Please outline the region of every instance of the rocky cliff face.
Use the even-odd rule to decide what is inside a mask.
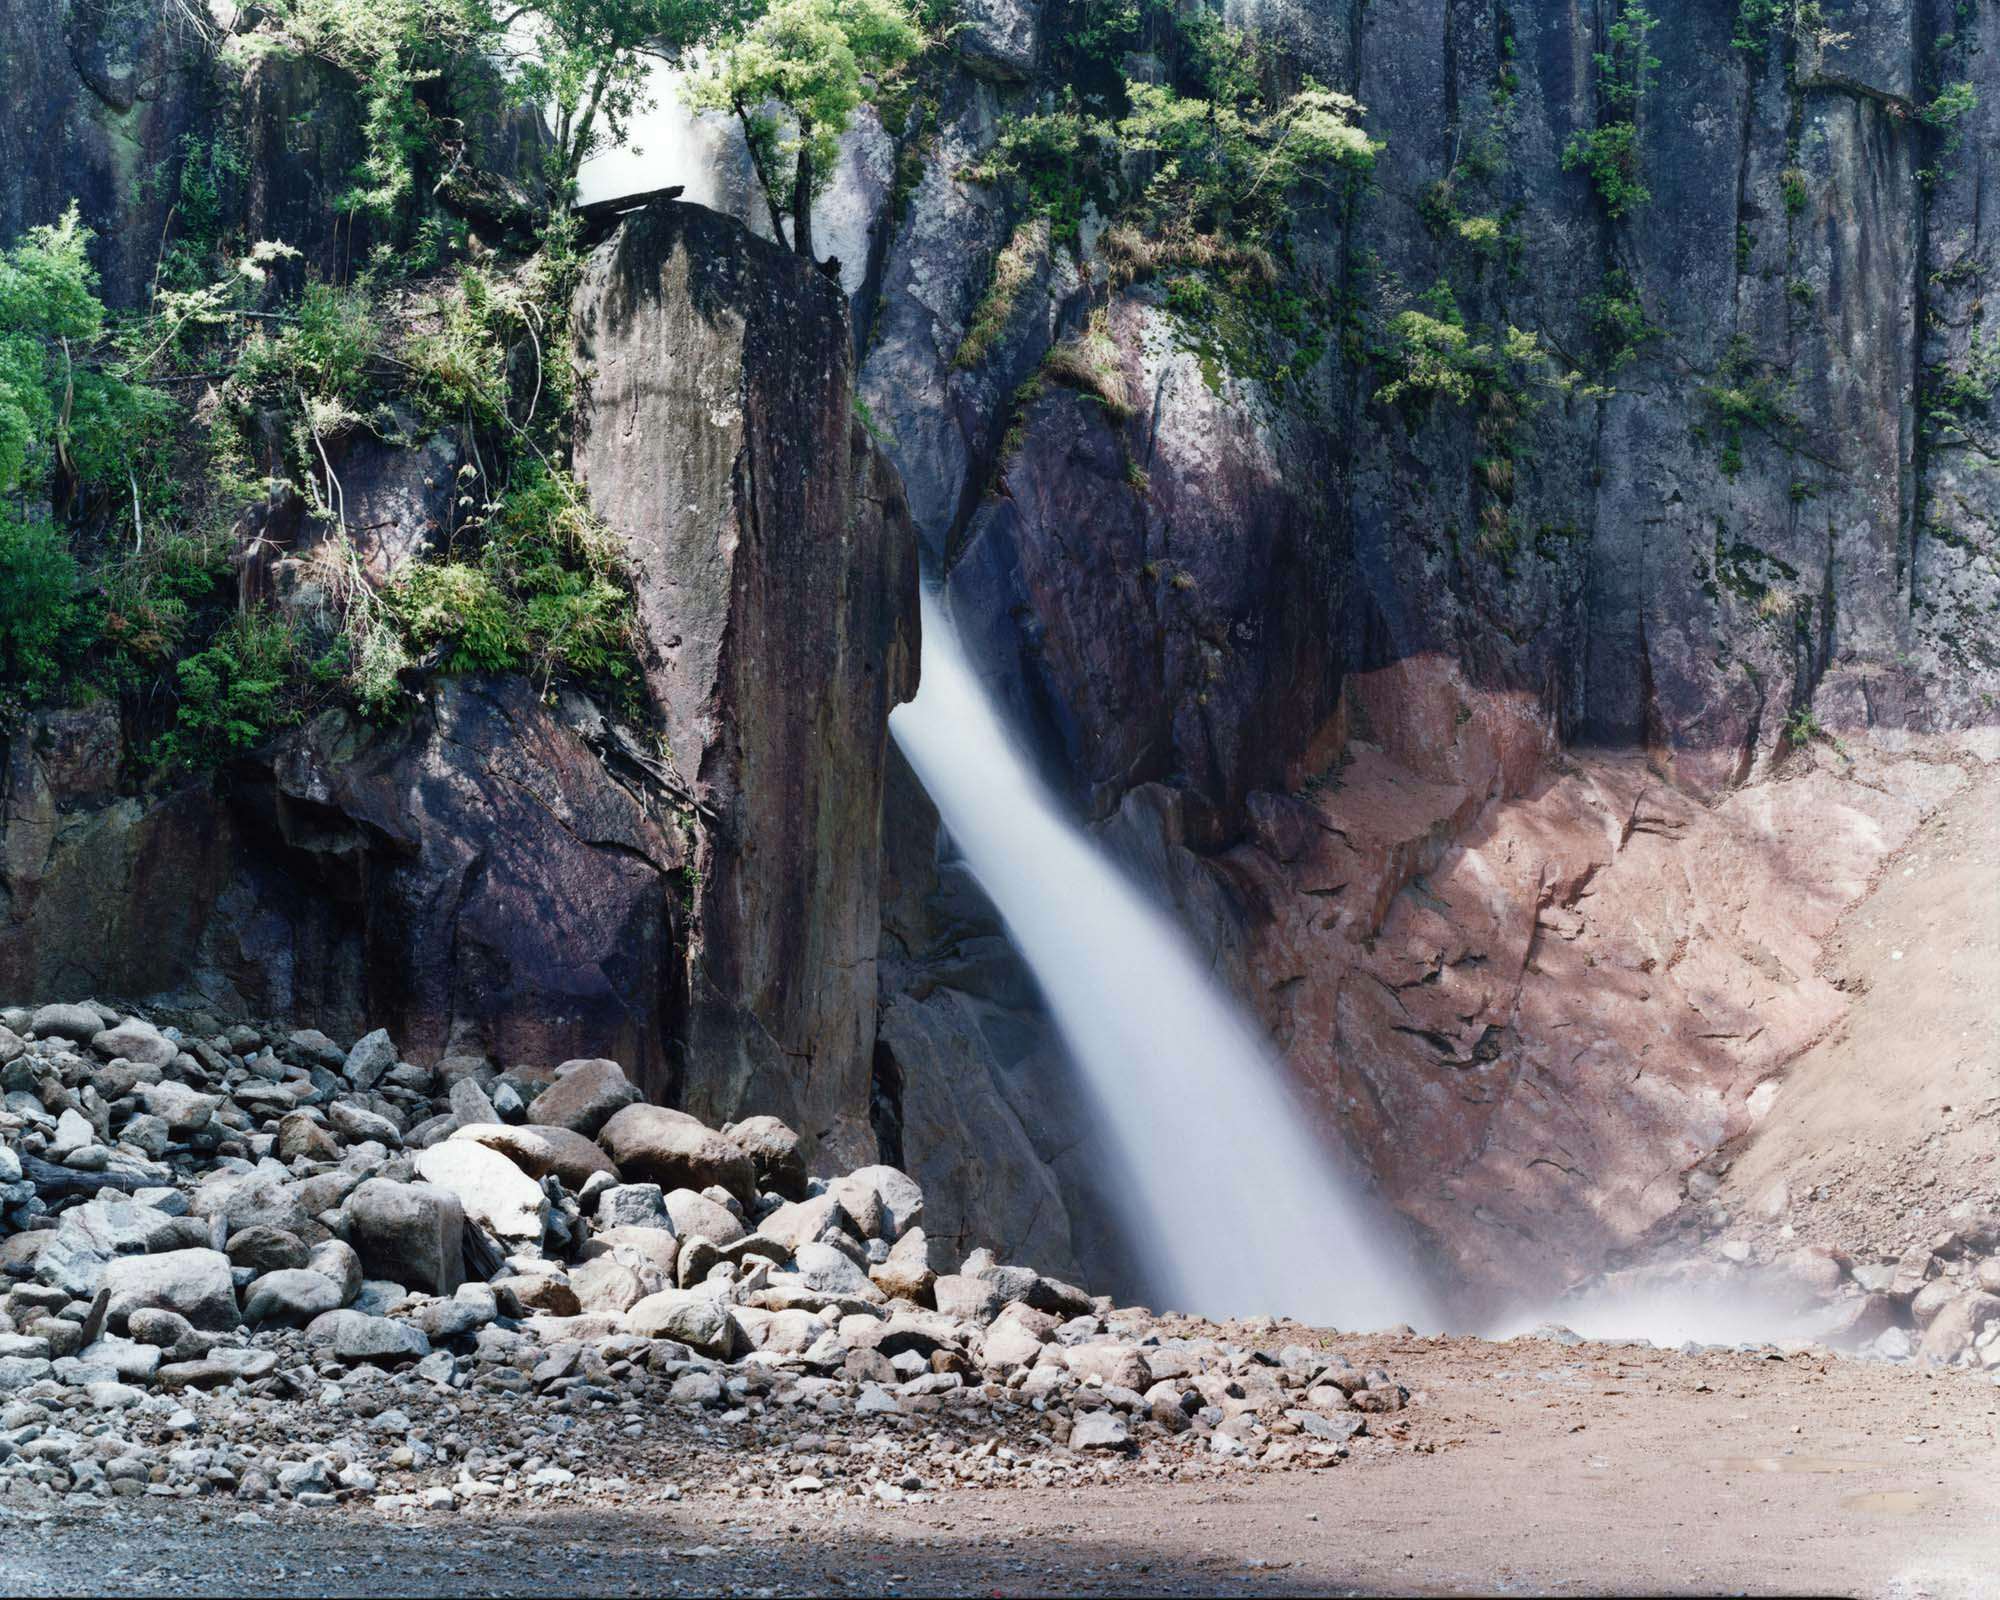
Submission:
[[[1985,225],[2000,104],[1992,8],[1932,0],[1827,0],[1817,33],[1781,27],[1785,9],[1703,0],[1666,10],[1632,117],[1642,203],[1613,214],[1563,150],[1598,124],[1612,0],[1232,0],[1226,14],[1271,46],[1271,71],[1352,92],[1381,148],[1372,177],[1300,212],[1281,285],[1324,321],[1325,343],[1279,380],[1145,277],[1112,272],[1092,217],[1073,251],[970,175],[1006,117],[1044,103],[1069,6],[988,0],[966,7],[954,57],[893,131],[864,116],[824,207],[848,296],[693,207],[659,210],[597,254],[579,308],[591,402],[579,466],[640,561],[649,679],[669,749],[634,754],[594,718],[467,685],[387,744],[326,725],[245,774],[238,804],[121,796],[102,719],[54,720],[9,744],[2,986],[155,989],[185,978],[305,1021],[371,1015],[421,1046],[617,1054],[711,1119],[774,1109],[849,1162],[878,1142],[925,1182],[939,1238],[1118,1282],[1060,1049],[1006,940],[881,731],[913,673],[917,546],[1054,783],[1199,936],[1317,1098],[1332,1146],[1378,1182],[1448,1269],[1486,1293],[1544,1289],[1635,1246],[1779,1096],[1786,1063],[1843,1013],[1816,953],[1833,917],[1971,762],[1994,759],[2000,648]],[[204,122],[215,66],[189,67],[169,24],[25,0],[0,13],[0,54],[64,137],[0,117],[0,236],[83,197],[114,298],[140,300],[164,208],[126,180]],[[234,86],[258,225],[333,263],[323,187],[355,131],[300,67]],[[1550,359],[1467,403],[1385,404],[1390,320],[1440,288],[1469,330],[1533,330]],[[1111,354],[1089,394],[1047,379],[1048,356],[1095,313]],[[1004,247],[1022,284],[981,358],[960,355]],[[730,134],[707,129],[711,200],[751,211]],[[551,768],[546,792],[514,766],[521,750]],[[879,887],[871,818],[887,805]]]
[[[157,799],[120,793],[122,742],[116,715],[104,709],[53,714],[6,741],[4,862],[0,874],[0,990],[132,994],[188,989],[225,1014],[268,1015],[291,1008],[340,1034],[365,1032],[367,1018],[393,1015],[419,1052],[433,1058],[459,1051],[548,1066],[604,1046],[662,1073],[679,1005],[663,979],[680,944],[677,891],[686,854],[678,823],[638,769],[603,756],[603,715],[581,702],[550,711],[521,680],[440,680],[407,726],[373,732],[331,713],[213,784],[190,784]]]
[[[1613,7],[1399,0],[1230,7],[1309,75],[1356,94],[1383,149],[1372,182],[1309,220],[1293,283],[1367,326],[1444,281],[1469,327],[1536,329],[1562,360],[1598,377],[1523,406],[1384,406],[1364,340],[1334,340],[1307,384],[1279,393],[1218,359],[1219,335],[1175,314],[1154,285],[1106,289],[1103,264],[1043,250],[996,353],[974,371],[953,362],[1016,216],[964,173],[1036,87],[1035,24],[1063,26],[1061,7],[979,8],[885,260],[861,382],[962,624],[1082,813],[1186,914],[1321,1099],[1329,1126],[1459,1270],[1492,1287],[1543,1288],[1628,1246],[1678,1204],[1683,1177],[1768,1103],[1785,1062],[1842,1007],[1811,971],[1828,916],[1957,778],[1935,764],[1988,756],[2000,647],[1979,361],[1994,80],[1985,9],[1917,4],[1827,5],[1828,43],[1741,28],[1733,0],[1677,7],[1652,40],[1660,60],[1635,117],[1646,204],[1614,220],[1562,149],[1599,120],[1593,68]],[[990,1004],[1007,985],[959,975],[984,933],[953,918],[943,897],[927,925],[891,924],[885,1039],[997,1102],[1048,1046],[1030,1005],[955,1032],[951,1067],[907,1035],[906,1015]],[[1050,385],[1014,416],[1019,385],[1090,303],[1104,303],[1130,415]],[[1473,212],[1503,219],[1505,248],[1486,257],[1451,222]],[[1937,97],[1967,81],[1979,104],[1954,124]],[[1620,357],[1606,324],[1619,311],[1639,320]],[[1845,743],[1801,752],[1816,727]]]
[[[577,299],[578,358],[585,387],[576,463],[598,513],[627,543],[637,584],[648,688],[664,715],[666,753],[697,824],[686,976],[687,1029],[674,1076],[648,1087],[719,1121],[762,1110],[785,1116],[838,1159],[872,1159],[871,1070],[875,1032],[879,825],[889,710],[915,690],[917,553],[900,487],[852,416],[852,347],[839,290],[808,264],[705,208],[667,204],[629,222],[593,257]]]

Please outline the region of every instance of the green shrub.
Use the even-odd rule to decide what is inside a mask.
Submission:
[[[233,619],[200,651],[180,661],[175,672],[178,700],[170,726],[156,743],[152,758],[167,769],[209,769],[261,744],[283,728],[301,721],[307,708],[304,687],[310,676],[301,660],[301,640],[292,622],[255,612]]]
[[[395,698],[394,677],[411,657],[436,649],[446,671],[527,671],[545,686],[558,675],[619,684],[635,675],[630,596],[620,581],[615,539],[588,513],[580,491],[566,474],[536,465],[525,467],[478,527],[479,546],[408,566],[385,598],[385,609],[402,634],[391,639],[371,630],[359,643],[358,692],[363,701],[379,707]]]
[[[1824,725],[1811,707],[1802,705],[1794,708],[1785,719],[1782,731],[1787,742],[1794,747],[1802,747],[1825,735]]]
[[[1010,181],[1018,186],[1029,214],[1048,219],[1055,242],[1075,244],[1085,206],[1091,199],[1108,197],[1111,181],[1103,154],[1110,144],[1111,130],[1105,122],[1082,113],[1071,100],[1049,111],[1002,118],[993,145],[982,161],[963,175],[971,181],[993,184]]]
[[[1754,431],[1789,449],[1800,422],[1791,405],[1791,387],[1777,371],[1756,360],[1747,339],[1740,335],[1733,338],[1718,368],[1715,381],[1698,390],[1719,425],[1722,439],[1721,465],[1726,476],[1734,476],[1743,466],[1742,449],[1745,431]]]
[[[1615,270],[1606,275],[1601,291],[1585,299],[1585,307],[1604,358],[1604,371],[1612,373],[1632,362],[1643,347],[1659,337],[1660,330],[1651,323],[1628,275]]]
[[[0,502],[0,707],[18,710],[52,695],[64,673],[91,643],[87,606],[80,594],[78,568],[66,541],[50,523],[22,519],[10,506]]]
[[[1562,164],[1565,171],[1581,169],[1588,173],[1609,218],[1618,219],[1648,202],[1652,196],[1639,171],[1636,125],[1628,121],[1621,121],[1573,134],[1563,152]]]
[[[1469,330],[1448,282],[1441,280],[1421,298],[1426,309],[1405,309],[1388,320],[1385,340],[1373,354],[1391,375],[1376,390],[1376,399],[1420,413],[1439,400],[1452,404],[1501,401],[1512,416],[1528,406],[1527,384],[1534,378],[1564,386],[1571,380],[1549,375],[1547,357],[1536,334],[1508,326],[1495,332]]]
[[[203,607],[227,598],[231,587],[230,540],[220,525],[212,523],[185,532],[170,526],[153,534],[144,547],[100,567],[97,577],[104,595],[99,633],[107,655],[99,663],[99,678],[108,686],[139,687],[173,662]]]
[[[239,378],[251,388],[275,390],[282,399],[289,390],[303,391],[309,398],[358,404],[375,389],[375,365],[385,340],[367,290],[357,285],[339,286],[316,282],[307,285],[292,316],[274,337],[255,333],[247,341],[239,363]]]
[[[1050,245],[1051,225],[1046,216],[1033,216],[1020,223],[996,259],[992,280],[978,306],[952,361],[956,367],[969,368],[980,364],[1005,332],[1023,289],[1031,282]]]
[[[412,641],[422,649],[443,645],[441,661],[447,671],[509,671],[520,665],[525,641],[509,601],[489,573],[482,568],[457,562],[420,562],[406,569],[391,600]]]
[[[455,418],[462,415],[487,426],[506,421],[508,394],[507,361],[509,335],[525,314],[515,296],[498,292],[490,277],[474,267],[465,267],[459,274],[456,289],[444,295],[438,328],[411,337],[401,353],[422,398],[435,414]]]

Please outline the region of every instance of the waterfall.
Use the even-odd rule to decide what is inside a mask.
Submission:
[[[918,697],[892,714],[891,731],[1042,989],[1122,1169],[1120,1215],[1156,1303],[1218,1317],[1271,1313],[1354,1330],[1429,1319],[1423,1294],[1389,1242],[1388,1227],[1333,1170],[1272,1051],[1216,983],[1190,940],[1064,815],[1000,720],[941,605],[924,595],[922,680]]]

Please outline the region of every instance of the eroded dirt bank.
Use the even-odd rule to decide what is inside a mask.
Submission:
[[[192,1503],[150,1503],[42,1521],[11,1517],[0,1545],[0,1587],[11,1593],[945,1593],[1827,1593],[1946,1598],[1991,1593],[2000,1550],[2000,1389],[1984,1376],[1890,1368],[1812,1354],[1676,1353],[1616,1345],[1344,1337],[1333,1342],[1353,1360],[1392,1364],[1422,1397],[1383,1438],[1324,1471],[1234,1474],[1208,1481],[965,1491],[888,1506],[796,1496],[758,1503],[710,1489],[671,1503],[601,1498],[488,1515],[477,1508],[416,1520],[266,1510],[255,1523]],[[688,1435],[680,1441],[689,1461],[727,1446]]]

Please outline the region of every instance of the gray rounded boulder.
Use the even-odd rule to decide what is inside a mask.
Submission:
[[[698,1191],[717,1184],[748,1203],[756,1197],[756,1177],[751,1159],[737,1144],[686,1113],[647,1104],[632,1104],[617,1112],[604,1125],[598,1138],[628,1181],[658,1183],[664,1190],[689,1189]]]
[[[567,1129],[594,1138],[616,1113],[639,1102],[642,1096],[616,1062],[604,1058],[567,1062],[558,1068],[558,1079],[534,1099],[528,1111],[533,1123]]]

